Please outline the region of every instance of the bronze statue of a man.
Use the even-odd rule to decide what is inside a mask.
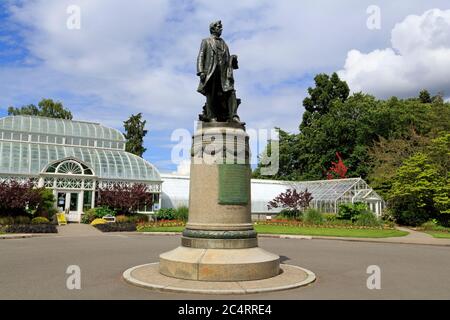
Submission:
[[[227,45],[221,36],[223,30],[221,21],[217,21],[210,24],[210,37],[202,40],[201,46],[197,61],[197,74],[200,78],[200,83],[197,91],[206,96],[206,102],[203,113],[200,117],[200,121],[215,122],[225,122],[232,121],[241,123],[237,114],[237,110],[240,100],[236,98],[236,93],[234,87],[234,83],[233,70],[238,68],[237,56],[233,55],[230,56],[229,49]]]

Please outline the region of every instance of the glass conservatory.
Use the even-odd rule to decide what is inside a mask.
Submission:
[[[308,181],[297,182],[253,179],[251,181],[251,211],[254,216],[260,216],[270,215],[278,213],[281,208],[268,210],[268,203],[281,193],[286,192],[287,189],[295,189],[299,191],[304,191],[307,189],[312,195],[313,199],[310,206],[324,213],[337,213],[340,203],[348,203],[363,202],[367,204],[369,209],[377,215],[380,215],[385,204],[382,198],[361,178]],[[172,208],[188,205],[189,197],[189,177],[163,174],[162,179],[164,183],[163,191],[161,196],[163,207]]]
[[[37,187],[44,187],[52,189],[57,200],[55,206],[66,213],[69,221],[80,221],[81,215],[84,210],[95,206],[96,189],[119,184],[145,183],[153,194],[155,206],[160,204],[161,180],[158,170],[146,160],[125,151],[125,140],[121,132],[115,129],[106,127],[96,123],[58,119],[30,116],[8,116],[0,119],[0,181],[12,179],[22,181],[31,179]],[[154,208],[140,208],[140,212],[152,212]]]

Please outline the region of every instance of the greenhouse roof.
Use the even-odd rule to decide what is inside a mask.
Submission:
[[[97,123],[60,119],[32,116],[9,116],[0,119],[0,130],[6,130],[18,132],[36,133],[52,135],[89,138],[96,139],[101,139],[122,142],[126,141],[122,133],[116,129],[106,127]]]
[[[0,141],[0,173],[12,175],[18,174],[23,175],[38,175],[52,162],[67,158],[72,158],[77,159],[85,163],[92,168],[94,174],[100,178],[109,179],[144,180],[159,181],[160,177],[158,170],[147,161],[137,156],[121,150],[91,148],[81,147],[69,147],[57,145],[24,143],[16,142]]]
[[[252,188],[258,188],[258,192],[254,195],[265,199],[268,192],[272,196],[274,189],[285,190],[283,192],[290,188],[300,191],[308,190],[312,195],[314,201],[335,201],[343,197],[345,194],[354,190],[358,191],[361,190],[372,190],[362,178],[349,178],[347,179],[317,180],[318,181],[280,181],[270,180],[252,179]],[[268,185],[274,186],[269,188]]]
[[[0,175],[17,175],[36,176],[45,172],[49,165],[57,161],[65,159],[72,159],[80,162],[89,167],[94,175],[102,179],[143,181],[161,181],[158,170],[147,161],[133,154],[124,151],[123,135],[117,130],[92,123],[28,116],[14,116],[0,119]],[[85,138],[73,138],[75,137],[87,137]]]

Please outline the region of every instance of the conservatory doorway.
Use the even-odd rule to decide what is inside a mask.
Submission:
[[[83,208],[83,191],[77,191],[57,190],[56,192],[57,206],[58,210],[65,212],[67,222],[80,222],[80,220]]]

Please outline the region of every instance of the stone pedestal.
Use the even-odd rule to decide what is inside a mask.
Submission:
[[[159,270],[162,275],[181,279],[211,281],[244,281],[266,279],[280,274],[279,257],[258,247],[257,236],[251,220],[251,197],[250,186],[251,170],[249,161],[250,155],[248,137],[242,125],[233,123],[200,123],[193,138],[190,179],[189,219],[182,238],[181,246],[172,251],[161,254]]]

